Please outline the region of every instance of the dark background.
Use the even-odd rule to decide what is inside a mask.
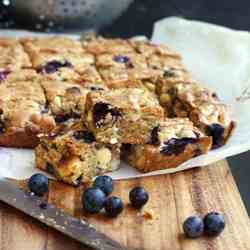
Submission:
[[[153,24],[155,21],[168,16],[180,16],[189,19],[195,19],[226,26],[236,29],[249,30],[250,28],[250,20],[249,16],[250,12],[250,0],[191,0],[135,0],[134,2],[125,13],[112,24],[102,29],[100,33],[105,36],[109,36],[130,37],[136,35],[145,35],[150,38],[152,32]],[[250,215],[250,152],[248,152],[229,159],[230,166],[239,188],[243,199]],[[13,21],[13,18],[7,7],[3,8],[0,1],[0,28],[24,28]],[[31,0],[23,0],[26,1],[33,1]]]
[[[248,30],[250,27],[249,15],[250,11],[250,0],[191,0],[134,0],[134,2],[124,14],[111,25],[103,29],[101,33],[107,36],[113,36],[128,37],[140,34],[146,35],[150,37],[152,30],[153,22],[167,16],[181,16],[186,18],[195,19],[218,24],[238,29]],[[22,28],[13,22],[13,18],[6,7],[4,9],[1,2],[7,2],[11,0],[0,0],[0,27],[15,27]],[[22,0],[25,1],[33,1],[31,0]]]

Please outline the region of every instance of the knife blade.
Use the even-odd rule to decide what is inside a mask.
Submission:
[[[9,180],[4,178],[0,178],[0,200],[17,209],[29,215],[47,225],[82,243],[86,246],[90,247],[97,250],[124,250],[126,249],[117,242],[113,240],[104,234],[99,232],[90,224],[83,220],[80,220],[70,215],[61,209],[56,207],[52,204],[46,203],[46,206],[44,200],[36,196],[24,191],[20,189],[14,184]]]

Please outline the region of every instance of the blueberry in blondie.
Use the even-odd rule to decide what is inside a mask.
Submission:
[[[89,92],[87,96],[85,119],[87,123],[87,127],[95,134],[97,139],[100,141],[113,144],[118,143],[141,144],[148,142],[151,130],[158,125],[163,116],[163,110],[155,96],[147,90],[128,88],[121,89],[117,89],[109,91],[95,92],[97,91]]]
[[[231,119],[229,109],[225,104],[222,104],[217,95],[213,92],[199,84],[195,82],[188,83],[180,83],[176,84],[171,88],[167,92],[170,98],[168,109],[171,105],[171,112],[174,116],[181,117],[187,117],[199,128],[206,134],[213,137],[213,147],[215,148],[224,145],[231,134],[235,124]]]
[[[49,78],[63,80],[79,80],[80,78],[79,73],[85,72],[89,68],[91,68],[94,64],[94,56],[91,54],[85,52],[80,42],[72,39],[60,37],[50,37],[52,38],[31,39],[33,38],[22,39],[22,43],[25,49],[29,55],[33,68],[37,69],[38,72],[45,75]]]
[[[84,112],[85,108],[86,97],[89,90],[78,84],[71,81],[66,81],[63,83],[58,80],[48,80],[43,78],[41,81],[41,85],[45,92],[49,108],[54,116],[57,123],[68,121],[71,119],[76,120],[74,119],[79,119]]]
[[[120,159],[120,148],[119,144],[113,145],[97,142],[95,136],[88,130],[84,126],[80,121],[70,127],[66,126],[60,126],[46,136],[41,137],[41,141],[35,150],[36,158],[36,166],[41,169],[50,172],[58,179],[70,184],[75,185],[79,184],[81,182],[86,182],[91,181],[92,178],[97,175],[116,170],[118,168]]]
[[[211,147],[212,142],[212,138],[203,134],[199,129],[193,126],[192,122],[185,118],[165,118],[165,120],[160,123],[159,126],[153,129],[151,135],[151,140],[149,143],[141,145],[133,145],[127,146],[123,153],[123,158],[130,164],[143,172],[147,172],[176,167],[185,161],[201,154],[207,153]]]

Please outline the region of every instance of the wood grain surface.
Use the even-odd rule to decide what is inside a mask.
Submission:
[[[129,249],[148,250],[239,250],[250,249],[250,226],[249,219],[226,161],[222,161],[205,168],[199,168],[175,174],[150,177],[140,179],[117,181],[115,185],[115,190],[113,194],[122,197],[126,205],[122,214],[117,219],[108,219],[102,214],[89,216],[82,211],[81,198],[83,187],[76,188],[54,181],[50,183],[48,201],[55,204],[78,217],[86,219],[101,231],[118,241]],[[0,250],[88,250],[78,243],[47,227],[7,205],[0,203]],[[195,214],[203,215],[211,211],[219,211],[225,214],[226,222],[226,227],[223,233],[217,238],[210,238],[204,237],[193,240],[185,238],[182,229],[182,222],[189,216]],[[131,188],[138,185],[145,187],[150,192],[150,199],[143,211],[149,211],[153,214],[153,218],[145,218],[141,212],[130,207],[128,203],[128,193]],[[18,184],[24,186],[23,182]]]

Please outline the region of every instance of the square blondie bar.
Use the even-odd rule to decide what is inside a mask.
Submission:
[[[68,81],[62,82],[58,80],[48,80],[45,78],[41,78],[41,85],[44,89],[47,100],[48,106],[54,116],[57,123],[67,122],[71,119],[75,120],[79,119],[84,112],[85,108],[86,98],[87,94],[90,90],[76,83]]]
[[[9,73],[6,79],[0,83],[0,145],[4,146],[19,147],[34,147],[39,143],[38,134],[43,133],[47,133],[55,127],[55,121],[46,106],[46,98],[43,90],[39,83],[38,79],[35,72],[31,70],[27,70],[23,71],[21,70],[16,73]]]
[[[175,118],[169,119],[167,118],[154,129],[151,134],[151,140],[149,143],[142,145],[125,145],[123,153],[123,158],[130,164],[143,172],[147,172],[176,167],[182,163],[196,156],[207,153],[211,148],[212,142],[212,138],[203,134],[200,130],[193,126],[192,122],[184,118]]]
[[[85,119],[87,126],[96,136],[99,141],[112,144],[119,143],[142,144],[148,142],[149,138],[149,135],[154,128],[159,125],[160,120],[163,119],[163,110],[158,101],[155,95],[146,90],[129,88],[127,88],[97,92],[91,92],[87,95]]]
[[[69,38],[59,37],[52,37],[48,38],[31,39],[33,38],[22,39],[23,46],[31,58],[32,66],[36,69],[41,73],[52,79],[65,80],[75,80],[81,81],[81,78],[79,74],[87,76],[87,80],[91,77],[95,81],[100,81],[100,77],[94,66],[95,62],[94,55],[87,53],[83,48],[80,42]]]
[[[216,148],[224,145],[234,129],[235,125],[230,116],[230,112],[229,107],[221,102],[218,97],[217,94],[202,86],[202,85],[195,82],[189,83],[179,83],[170,88],[168,92],[171,101],[168,106],[168,109],[171,105],[171,112],[174,116],[181,117],[187,117],[199,128],[206,134],[213,137],[213,147]]]
[[[104,144],[96,141],[94,134],[85,128],[83,124],[79,122],[70,127],[59,127],[50,134],[41,138],[41,142],[35,150],[36,158],[36,166],[41,169],[47,171],[52,174],[58,179],[73,185],[77,185],[83,182],[89,182],[94,176],[106,173],[117,169],[120,162],[120,145],[116,144],[117,145]]]

